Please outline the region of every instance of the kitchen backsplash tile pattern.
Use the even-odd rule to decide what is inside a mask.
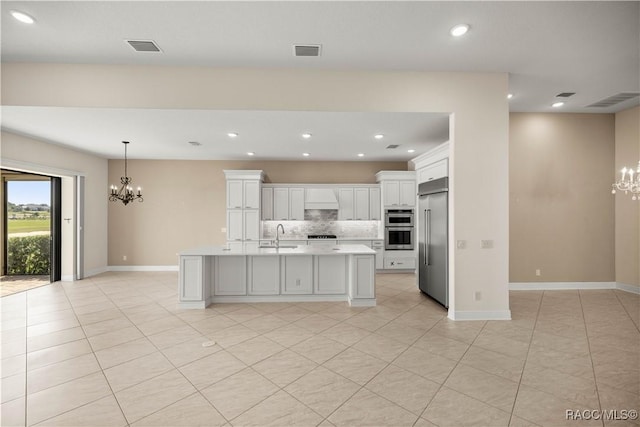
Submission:
[[[338,210],[305,210],[305,221],[262,221],[262,228],[263,230],[262,237],[266,239],[274,239],[276,235],[276,228],[278,224],[283,224],[285,231],[285,236],[280,235],[280,239],[292,240],[299,239],[306,239],[308,234],[333,234],[340,238],[370,238],[374,239],[381,238],[380,221],[341,221],[337,220],[338,214]]]

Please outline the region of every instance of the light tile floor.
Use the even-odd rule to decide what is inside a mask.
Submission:
[[[517,291],[511,293],[512,321],[455,322],[448,320],[444,309],[416,291],[414,275],[386,274],[377,276],[378,307],[350,308],[344,303],[217,304],[205,310],[177,310],[177,273],[107,273],[74,283],[57,283],[2,298],[2,388],[1,425],[78,426],[281,426],[513,426],[640,425],[637,421],[566,421],[565,410],[619,410],[640,408],[640,296],[618,291]],[[201,344],[213,339],[218,343],[207,348]]]

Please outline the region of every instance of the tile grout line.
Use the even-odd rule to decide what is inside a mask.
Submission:
[[[598,401],[598,408],[601,412],[602,407],[596,374],[592,355],[587,323],[585,314],[584,312],[585,308],[582,299],[581,291],[578,289],[578,296],[580,303],[583,322],[585,328],[585,332],[587,343],[587,347],[589,351],[589,360],[591,365],[594,383],[596,394]],[[604,416],[600,421],[603,427],[604,427]]]
[[[518,384],[514,398],[510,415],[508,425],[510,425],[514,415],[515,408],[522,383],[522,379],[527,365],[527,362],[535,333],[536,328],[540,314],[543,302],[545,291],[541,292],[538,302],[538,306],[536,312],[535,320],[531,331],[531,335],[522,367]]]
[[[636,330],[640,333],[640,325],[637,324],[627,309],[627,308],[622,302],[619,297],[618,293],[613,290],[613,293],[616,298],[618,302],[622,307],[625,312],[630,319],[632,324],[635,326]]]

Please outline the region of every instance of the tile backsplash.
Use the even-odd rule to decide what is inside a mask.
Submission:
[[[382,234],[380,229],[381,221],[352,221],[354,220],[342,221],[338,220],[338,210],[305,210],[305,221],[262,221],[262,237],[266,239],[274,239],[276,235],[276,228],[278,224],[283,224],[285,235],[279,238],[288,240],[295,239],[306,239],[308,234],[333,234],[340,238],[380,238]]]

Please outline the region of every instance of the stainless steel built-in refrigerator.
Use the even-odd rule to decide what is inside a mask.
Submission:
[[[448,291],[448,179],[446,177],[419,184],[418,192],[419,200],[419,209],[417,213],[419,233],[419,286],[420,290],[448,308],[449,304]]]

